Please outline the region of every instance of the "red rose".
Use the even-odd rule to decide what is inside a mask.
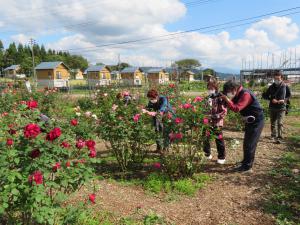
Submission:
[[[47,134],[46,140],[47,139],[49,141],[53,141],[59,137],[60,137],[61,133],[61,129],[56,127],[57,128],[55,128]]]
[[[24,131],[24,136],[29,139],[30,138],[35,138],[41,133],[40,128],[38,125],[34,124],[29,124],[25,126]]]
[[[91,150],[89,154],[90,159],[91,158],[95,158],[97,154],[98,153],[94,150]]]
[[[69,148],[70,146],[70,145],[67,141],[63,141],[61,144],[62,147],[65,148]]]
[[[94,194],[90,194],[89,197],[90,203],[91,201],[94,205],[95,203],[96,195]]]
[[[14,135],[18,132],[17,131],[13,129],[10,129],[8,132],[9,134]]]
[[[210,137],[210,131],[207,130],[206,133],[206,137]]]
[[[38,107],[38,103],[36,101],[32,100],[33,101],[27,101],[26,104],[28,108],[29,109],[33,109]]]
[[[34,159],[34,158],[38,158],[41,154],[40,150],[38,149],[33,150],[30,154],[30,157]]]
[[[53,173],[54,172],[58,172],[56,171],[61,168],[61,165],[58,161],[52,168]]]
[[[209,122],[210,121],[206,118],[205,119],[204,117],[203,122],[206,126]]]
[[[13,139],[7,139],[6,144],[8,146],[12,146],[14,142]]]
[[[4,117],[10,115],[6,112],[2,113],[2,116]]]
[[[173,83],[172,83],[170,84],[169,85],[170,88],[175,88],[177,86]]]
[[[180,124],[184,122],[185,121],[181,118],[176,118],[175,121],[176,124]]]
[[[33,181],[38,185],[43,183],[43,175],[40,171],[36,171],[31,175],[30,175],[28,179],[31,184]]]
[[[153,166],[154,168],[159,169],[161,168],[161,164],[158,162],[154,163]]]
[[[85,144],[90,150],[94,149],[96,144],[94,140],[87,140],[86,142],[85,140]]]
[[[70,122],[72,126],[77,126],[78,124],[78,120],[76,119],[72,119]]]
[[[195,98],[193,102],[195,103],[200,102],[204,99],[203,98],[199,96]]]
[[[76,143],[76,147],[79,149],[81,149],[85,146],[85,142],[82,140],[78,140]]]
[[[221,134],[219,134],[218,137],[218,139],[222,140],[223,139],[223,135]]]
[[[71,166],[71,164],[68,160],[68,162],[66,162],[66,166],[67,168]]]

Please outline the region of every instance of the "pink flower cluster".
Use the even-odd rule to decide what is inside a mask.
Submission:
[[[175,140],[179,140],[183,138],[183,134],[181,133],[170,133],[169,136],[171,142]]]

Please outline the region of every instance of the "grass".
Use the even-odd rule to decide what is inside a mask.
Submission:
[[[300,162],[299,149],[294,152],[289,152],[283,155],[283,156],[279,161],[277,167],[272,170],[271,174],[273,178],[273,185],[271,186],[270,197],[265,205],[265,210],[269,213],[275,215],[276,219],[276,223],[279,225],[295,225],[300,224],[300,201],[299,203],[300,195],[300,180],[299,171],[297,172],[295,171],[300,169]]]

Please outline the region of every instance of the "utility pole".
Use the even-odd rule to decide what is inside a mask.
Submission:
[[[30,38],[29,43],[31,47],[32,53],[32,60],[33,72],[33,76],[35,87],[37,87],[37,80],[35,68],[35,61],[34,52],[34,48],[33,50],[35,43],[36,45],[36,41],[32,38]]]

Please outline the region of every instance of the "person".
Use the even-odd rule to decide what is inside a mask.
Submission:
[[[25,86],[28,92],[31,93],[32,91],[30,82],[28,78],[25,78]]]
[[[227,113],[227,109],[225,101],[218,97],[219,86],[217,81],[216,80],[212,80],[207,83],[207,87],[209,96],[208,100],[206,104],[206,108],[209,109],[207,114],[209,115],[211,119],[210,122],[213,133],[218,137],[215,140],[217,148],[218,156],[217,163],[220,164],[224,164],[226,155],[225,148],[225,142],[224,142],[222,129],[224,122],[224,117],[225,117]],[[206,134],[205,135],[205,139],[203,149],[205,153],[205,155],[209,160],[212,159],[210,141],[210,136]]]
[[[223,93],[221,97],[227,104],[229,109],[237,113],[241,114],[245,123],[245,129],[243,147],[243,152],[244,156],[240,166],[235,169],[237,171],[243,172],[247,171],[252,172],[252,169],[255,157],[256,148],[262,132],[264,125],[264,115],[263,110],[254,94],[248,90],[244,89],[241,85],[234,81],[227,81],[224,85],[223,89]]]
[[[170,113],[174,114],[173,111],[172,107],[169,102],[167,98],[167,97],[159,95],[158,91],[154,89],[150,89],[147,94],[147,98],[149,99],[148,106],[147,104],[146,109],[143,109],[143,113],[146,113],[153,117],[153,126],[155,127],[155,131],[162,134],[163,138],[163,140],[159,139],[156,140],[157,146],[157,152],[161,153],[160,152],[169,145],[169,134],[164,128],[163,124],[161,120],[161,116],[165,114],[170,112]]]
[[[271,139],[276,142],[275,143],[279,144],[282,142],[283,138],[283,120],[287,110],[287,102],[291,96],[290,90],[287,86],[283,81],[283,76],[281,71],[275,71],[274,74],[274,82],[262,95],[263,99],[269,100],[269,108],[271,127]]]
[[[129,91],[126,91],[118,93],[116,97],[118,101],[119,101],[123,102],[125,106],[128,106],[131,102],[133,99],[133,98]]]

